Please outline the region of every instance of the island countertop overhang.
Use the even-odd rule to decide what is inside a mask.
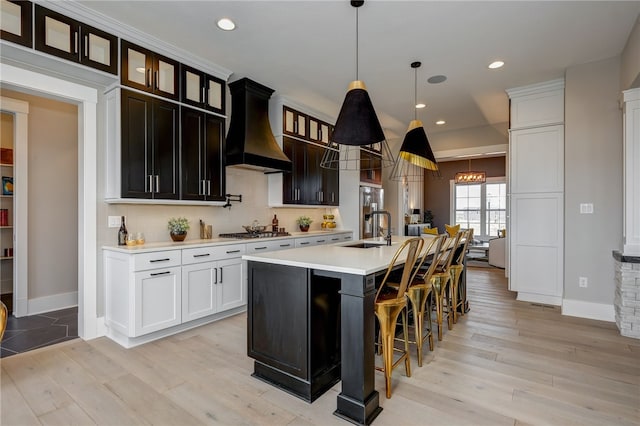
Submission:
[[[258,254],[243,255],[243,260],[290,266],[349,274],[366,276],[386,269],[391,261],[396,251],[402,242],[413,237],[393,236],[391,246],[387,246],[384,238],[375,238],[344,243],[298,248]],[[376,243],[379,247],[365,248],[348,247],[359,242]],[[401,254],[395,262],[399,265],[405,262],[405,256]]]

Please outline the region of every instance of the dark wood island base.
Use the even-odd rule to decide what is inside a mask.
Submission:
[[[260,262],[248,261],[248,319],[247,334],[248,356],[255,360],[253,376],[282,389],[308,402],[312,402],[333,386],[337,381],[342,380],[342,392],[338,395],[335,415],[356,424],[370,424],[382,410],[379,404],[379,396],[374,387],[374,323],[375,273],[366,276]]]

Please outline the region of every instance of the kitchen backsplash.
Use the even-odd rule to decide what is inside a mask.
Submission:
[[[104,245],[117,245],[117,228],[107,228],[107,216],[126,216],[126,224],[129,232],[143,232],[147,242],[170,241],[167,222],[170,217],[183,216],[189,220],[191,228],[186,239],[199,239],[199,219],[213,226],[213,237],[221,233],[244,232],[242,225],[249,225],[256,219],[262,225],[266,225],[270,228],[273,215],[278,215],[279,227],[283,227],[289,232],[299,232],[295,219],[301,215],[310,216],[313,220],[310,231],[320,230],[324,214],[334,214],[338,230],[343,227],[338,208],[274,208],[268,206],[267,176],[256,171],[227,168],[227,192],[231,194],[242,194],[242,202],[232,202],[232,208],[223,208],[219,206],[203,206],[116,204],[107,205],[105,216],[101,223],[105,225],[98,230]]]

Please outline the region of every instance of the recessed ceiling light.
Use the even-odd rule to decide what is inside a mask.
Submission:
[[[488,65],[489,70],[490,69],[496,69],[501,68],[504,64],[504,62],[502,61],[495,61]]]
[[[438,125],[442,125],[446,124],[446,121],[442,120],[437,120],[435,124]]]
[[[435,75],[431,77],[427,79],[427,81],[432,84],[436,84],[441,83],[447,80],[447,77],[443,75]]]
[[[419,103],[415,105],[415,108],[420,109],[427,107],[425,106],[427,105],[423,103]]]
[[[231,19],[227,18],[223,18],[217,21],[217,26],[221,29],[225,31],[230,31],[234,30],[236,26],[234,22]]]

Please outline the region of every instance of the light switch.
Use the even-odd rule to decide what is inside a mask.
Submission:
[[[121,224],[121,217],[119,216],[108,216],[108,227],[111,228],[119,228]]]
[[[581,203],[580,206],[580,214],[593,214],[594,210],[593,203]]]

